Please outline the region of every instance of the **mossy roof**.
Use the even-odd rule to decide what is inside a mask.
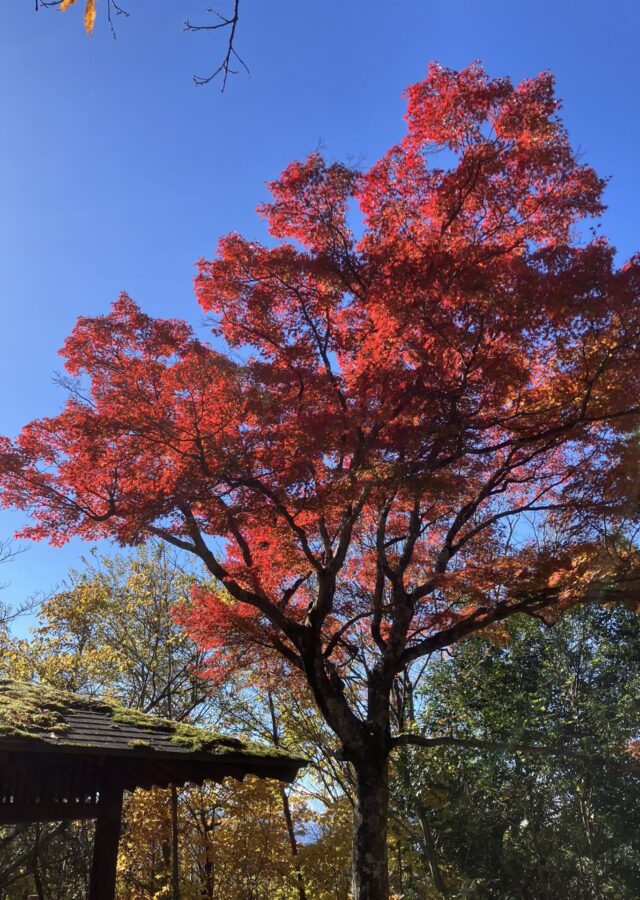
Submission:
[[[286,772],[289,781],[306,760],[279,749],[223,735],[207,729],[156,717],[110,702],[56,689],[47,685],[0,679],[0,751],[18,747],[37,752],[88,753],[104,756],[145,757],[150,761],[164,759],[218,763],[223,768],[228,765],[251,772],[268,775],[270,770]]]

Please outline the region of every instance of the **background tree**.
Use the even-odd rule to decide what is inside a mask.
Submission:
[[[221,785],[190,789],[181,792],[179,808],[179,830],[181,838],[180,897],[184,900],[197,900],[227,897],[231,900],[267,900],[272,897],[284,900],[297,900],[297,891],[286,827],[283,819],[278,785],[248,779],[240,784],[231,780]],[[119,891],[122,896],[144,898],[166,896],[165,851],[170,835],[171,818],[168,792],[158,790],[137,794],[127,811],[127,820],[119,860]],[[295,808],[296,815],[302,815],[301,810]]]
[[[132,557],[97,558],[87,559],[84,570],[71,572],[67,587],[43,603],[39,611],[39,622],[31,639],[8,644],[5,664],[11,675],[29,680],[35,678],[59,688],[91,695],[105,694],[127,706],[170,718],[196,720],[207,711],[208,691],[205,681],[197,676],[201,653],[177,625],[172,613],[187,601],[194,578],[164,546],[157,543],[145,546]],[[86,861],[90,859],[90,830],[55,826],[46,833],[57,838],[45,847],[40,837],[42,871],[59,871],[62,893],[80,870],[83,874],[81,884],[86,884]],[[179,875],[179,853],[177,819],[177,790],[171,789],[171,814],[164,860],[164,875],[177,896]],[[62,865],[61,859],[68,857],[73,863]],[[46,881],[51,891],[55,882]]]
[[[209,677],[204,654],[180,628],[175,617],[188,602],[194,578],[185,558],[152,541],[130,556],[100,557],[91,553],[82,569],[71,573],[64,587],[40,606],[37,624],[28,639],[12,640],[8,631],[3,674],[30,680],[34,678],[67,690],[110,696],[129,706],[162,715],[203,722],[221,730],[276,744],[284,737],[289,745],[313,749],[317,758],[323,753],[314,746],[309,699],[299,699],[290,714],[291,697],[271,695],[261,679],[239,671],[223,685]],[[254,780],[199,788],[135,793],[126,799],[119,869],[119,894],[128,898],[178,895],[183,898],[228,897],[237,900],[271,896],[290,897],[319,896],[328,866],[319,853],[304,854],[298,840],[309,829],[308,843],[313,844],[322,825],[320,812],[312,810],[307,791],[291,796],[282,786]],[[85,896],[92,839],[92,825],[63,824],[50,827],[6,829],[0,848],[0,896],[23,897],[26,882],[49,900]],[[330,769],[312,795],[315,804],[331,802],[340,792],[327,799],[326,787],[331,785]],[[334,875],[339,866],[339,852],[332,865]],[[335,897],[335,879],[326,886]],[[305,723],[306,732],[298,737],[299,723]]]
[[[367,172],[325,162],[319,154],[287,167],[262,209],[276,243],[269,248],[235,234],[222,239],[214,262],[201,262],[196,294],[231,351],[225,354],[200,341],[182,322],[150,319],[125,295],[108,316],[80,320],[64,348],[67,370],[80,379],[61,415],[28,424],[15,444],[4,441],[1,464],[4,502],[31,510],[34,522],[23,535],[61,542],[74,535],[136,543],[150,534],[198,557],[227,594],[201,590],[191,621],[192,633],[212,646],[270,647],[291,678],[304,678],[355,773],[354,898],[372,900],[388,897],[387,832],[389,754],[418,737],[392,733],[391,700],[397,679],[418,660],[523,613],[560,612],[580,601],[637,598],[633,478],[636,449],[628,440],[639,419],[640,339],[639,260],[617,267],[613,248],[603,239],[579,240],[578,223],[600,212],[603,182],[572,153],[547,73],[515,87],[506,79],[492,80],[475,64],[460,73],[432,65],[426,80],[408,89],[408,135]],[[348,225],[355,204],[363,216],[359,239]]]
[[[423,727],[459,739],[501,739],[505,742],[547,743],[573,750],[576,755],[538,756],[458,749],[408,750],[409,791],[402,779],[396,779],[395,801],[412,827],[410,846],[423,843],[421,816],[427,817],[452,894],[467,897],[611,898],[636,896],[640,885],[638,806],[632,801],[640,788],[640,770],[610,762],[617,751],[637,741],[640,709],[640,623],[636,614],[621,607],[611,610],[592,605],[576,609],[552,628],[534,620],[508,623],[506,643],[481,639],[463,644],[452,653],[432,661],[430,675],[415,701]],[[419,880],[406,897],[422,896]],[[589,760],[589,755],[599,755],[600,761]],[[426,860],[421,878],[429,871]]]
[[[70,572],[66,588],[41,604],[38,624],[30,641],[20,649],[23,660],[28,659],[33,675],[62,689],[93,695],[106,694],[124,705],[164,717],[180,719],[197,715],[198,708],[207,702],[207,684],[199,675],[202,653],[178,626],[174,614],[188,602],[195,577],[180,558],[158,542],[150,542],[131,556],[91,557],[85,560],[84,569]]]

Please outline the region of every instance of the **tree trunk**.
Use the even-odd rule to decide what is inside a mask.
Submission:
[[[175,785],[171,783],[170,788],[171,822],[171,891],[172,900],[180,900],[179,848],[178,793]]]
[[[355,765],[356,784],[352,869],[352,884],[353,900],[389,900],[389,886],[387,844],[389,793],[388,776],[388,764],[386,758],[378,759],[373,755],[366,761],[361,761]]]
[[[280,793],[287,830],[290,844],[294,867],[294,871],[296,878],[299,900],[307,900],[302,871],[300,867],[298,856],[298,848],[292,816],[287,794],[284,785],[280,784]],[[267,693],[272,725],[272,735],[275,746],[280,748],[280,733],[276,711],[276,708],[271,690]]]
[[[303,875],[299,861],[299,854],[294,825],[288,798],[284,785],[280,784],[280,793],[293,861],[294,872],[296,879],[299,900],[307,900]]]
[[[415,806],[422,830],[424,855],[426,860],[436,888],[442,895],[447,896],[449,892],[440,869],[435,845],[427,815],[427,811],[419,799],[416,799]]]
[[[35,834],[33,852],[33,876],[36,893],[38,900],[45,900],[45,895],[40,872],[40,845],[41,829],[40,824],[36,824],[35,829]]]

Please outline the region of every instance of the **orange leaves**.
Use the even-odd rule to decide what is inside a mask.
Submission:
[[[97,0],[86,0],[84,11],[84,26],[87,34],[91,34],[95,25],[96,13],[96,6]],[[76,3],[76,0],[62,0],[59,7],[60,11],[64,11]]]
[[[636,740],[630,740],[624,748],[624,752],[626,752],[632,760],[640,762],[640,741]]]
[[[84,15],[84,23],[85,29],[88,34],[92,33],[94,27],[96,16],[96,0],[86,0]]]
[[[72,375],[91,379],[85,400],[71,399],[59,417],[30,424],[19,437],[20,465],[33,488],[66,500],[42,510],[43,521],[57,528],[57,540],[67,535],[67,528],[79,528],[84,536],[103,534],[116,528],[120,540],[132,540],[148,517],[155,519],[172,511],[165,498],[190,497],[195,484],[210,468],[211,474],[233,448],[235,427],[230,425],[228,405],[241,409],[234,380],[234,365],[219,354],[199,344],[186,324],[169,320],[153,320],[146,316],[123,294],[108,316],[79,320],[63,351],[67,358],[67,369]],[[23,494],[13,493],[14,503],[27,502]],[[220,510],[214,505],[207,514],[214,519]]]
[[[203,668],[206,677],[216,683],[222,683],[231,675],[237,674],[251,680],[253,684],[264,683],[275,673],[281,674],[282,666],[274,663],[275,648],[282,644],[282,638],[256,609],[246,604],[239,603],[223,591],[205,587],[195,587],[192,592],[191,603],[177,613],[178,621],[188,634],[207,653]]]

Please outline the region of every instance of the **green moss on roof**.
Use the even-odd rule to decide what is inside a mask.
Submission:
[[[222,753],[236,751],[248,752],[258,756],[279,756],[278,749],[226,736],[208,729],[149,715],[138,710],[113,705],[111,706],[113,722],[133,726],[150,731],[171,732],[170,743],[194,752]]]
[[[128,726],[149,733],[149,741],[142,737],[128,740],[128,749],[167,749],[152,744],[153,734],[178,748],[195,753],[208,753],[213,755],[244,754],[292,763],[305,761],[275,748],[225,736],[210,730],[153,716],[112,703],[53,688],[44,684],[32,684],[0,678],[0,739],[29,740],[52,742],[66,746],[92,746],[90,742],[75,740],[67,733],[73,730],[72,714],[81,711],[92,711],[104,716],[116,733]]]
[[[195,752],[215,750],[219,746],[225,749],[245,750],[247,746],[246,742],[233,738],[227,737],[211,730],[150,715],[135,709],[130,709],[115,705],[110,705],[110,711],[113,721],[125,725],[129,725],[152,732],[172,732],[171,742],[177,745],[191,750]]]
[[[80,698],[76,695],[54,689],[44,685],[35,685],[0,678],[0,736],[36,738],[51,735],[63,735],[70,728],[64,717],[77,707],[73,701],[81,700],[85,708],[94,708],[95,704],[86,698]]]
[[[130,743],[127,745],[132,749],[146,749],[153,750],[153,746],[149,741],[141,739],[135,739],[128,742]]]

